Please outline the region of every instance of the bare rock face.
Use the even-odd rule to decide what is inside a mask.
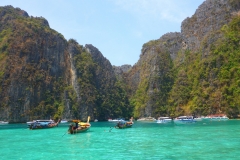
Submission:
[[[130,71],[132,67],[131,65],[124,65],[120,66],[113,66],[113,68],[115,75],[119,78],[117,79],[123,80],[125,78],[124,74],[128,73],[129,69]]]
[[[123,73],[127,73],[132,67],[131,65],[126,65],[128,64],[120,66],[120,68]]]
[[[90,53],[94,62],[99,66],[96,71],[96,77],[97,77],[99,81],[97,81],[97,85],[102,85],[104,83],[108,83],[109,85],[113,85],[115,83],[116,79],[111,63],[107,60],[97,48],[90,44],[86,44],[85,46],[86,50]],[[105,79],[106,81],[101,83],[99,83]]]
[[[121,66],[113,66],[115,74],[119,74],[126,73],[133,67],[130,65],[123,65]]]
[[[182,41],[183,43],[182,35],[181,33],[175,32],[173,33],[168,33],[164,35],[159,39],[158,40],[154,40],[144,44],[142,48],[140,58],[138,62],[134,65],[127,75],[128,82],[131,83],[130,86],[133,86],[133,92],[135,92],[137,87],[141,80],[141,79],[150,78],[151,80],[151,76],[159,75],[160,74],[158,69],[159,65],[159,61],[161,61],[158,56],[161,51],[161,53],[163,52],[167,54],[171,57],[172,60],[174,60],[178,52],[182,47]]]
[[[21,8],[16,8],[16,9],[10,5],[7,5],[9,6],[2,7],[0,15],[0,17],[3,17],[7,12],[11,10],[15,10],[15,13],[14,14],[27,18],[29,17],[28,13],[26,11],[19,9]]]
[[[170,32],[172,33],[167,33],[165,34],[157,40],[154,40],[147,43],[143,45],[142,50],[140,57],[141,59],[145,54],[145,52],[150,50],[151,47],[151,52],[154,53],[154,50],[155,52],[156,48],[160,48],[160,49],[165,51],[169,53],[172,59],[174,60],[178,52],[182,47],[183,37],[181,33],[175,32]]]
[[[206,37],[210,34],[213,33],[213,34],[220,29],[223,25],[228,23],[231,19],[232,15],[239,11],[239,1],[233,0],[234,1],[228,0],[207,0],[200,5],[193,16],[189,18],[189,17],[185,19],[182,23],[181,28],[181,32],[183,36],[183,40],[185,44],[187,49],[194,51],[198,50],[200,48],[201,44]],[[211,41],[208,41],[208,43],[212,43],[217,39],[218,39],[220,35],[216,34],[214,39],[213,37]]]

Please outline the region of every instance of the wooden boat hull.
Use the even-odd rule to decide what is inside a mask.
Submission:
[[[120,129],[131,128],[133,124],[133,122],[130,122],[122,123],[121,122],[119,123],[115,126],[115,128]]]
[[[124,127],[116,127],[114,128],[120,129],[131,128],[133,126],[128,126]]]
[[[38,129],[44,129],[53,128],[57,126],[58,126],[57,122],[56,124],[44,125],[35,125],[37,126],[31,125],[30,124],[29,129],[33,130]]]
[[[85,132],[90,129],[90,125],[89,127],[84,128],[80,127],[82,128],[73,129],[69,129],[68,132],[69,134],[73,134]]]
[[[60,120],[57,121],[59,122],[55,122],[52,120],[33,120],[35,121],[27,122],[27,125],[30,127],[28,128],[32,130],[35,129],[42,129],[53,128],[57,126],[58,126]]]
[[[85,132],[90,129],[91,125],[89,122],[90,118],[90,116],[88,116],[88,119],[86,123],[82,122],[79,121],[81,120],[74,120],[72,121],[76,124],[74,128],[74,125],[72,124],[70,124],[68,131],[69,134],[73,134]]]

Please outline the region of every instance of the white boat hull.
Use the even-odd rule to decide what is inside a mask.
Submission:
[[[171,123],[172,120],[157,120],[156,124],[157,123]]]
[[[66,120],[61,120],[60,124],[61,123],[68,123],[68,121]]]
[[[178,117],[174,119],[174,123],[179,124],[190,124],[198,122],[192,118],[194,117],[190,116],[181,116],[179,117]]]
[[[156,119],[152,117],[143,117],[145,118],[140,118],[136,121],[143,122],[156,122]]]
[[[195,121],[202,121],[204,119],[200,118],[194,118]]]
[[[209,120],[214,121],[225,121],[229,120],[229,118],[217,117],[211,117],[213,118],[209,118]]]
[[[117,123],[118,122],[122,122],[126,120],[122,119],[108,119],[108,122],[113,122]]]
[[[9,122],[4,121],[0,121],[0,125],[8,124]]]
[[[168,117],[159,117],[157,121],[155,122],[158,123],[171,123],[172,121],[172,119]]]

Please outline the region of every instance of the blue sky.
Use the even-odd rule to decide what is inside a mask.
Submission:
[[[141,53],[142,45],[148,41],[158,39],[167,32],[180,32],[181,27],[181,23],[185,18],[190,17],[194,14],[198,6],[202,4],[205,0],[72,0],[70,1],[64,0],[0,0],[0,6],[11,5],[14,7],[18,7],[27,12],[30,16],[39,17],[43,17],[48,20],[51,28],[59,32],[68,40],[71,38],[75,39],[80,45],[91,44],[100,50],[104,57],[105,57],[110,61],[112,65],[120,66],[126,64],[134,65],[138,60]]]

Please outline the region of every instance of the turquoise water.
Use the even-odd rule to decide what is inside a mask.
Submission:
[[[35,130],[26,129],[26,124],[16,124],[0,125],[0,159],[15,159],[31,160],[52,159],[63,160],[68,159],[75,160],[107,160],[111,159],[122,160],[137,160],[141,159],[145,160],[149,159],[154,160],[165,159],[169,160],[176,159],[182,159],[186,160],[191,159],[231,159],[229,160],[239,159],[240,147],[240,120],[230,120],[223,122],[218,122],[202,121],[194,124],[176,125],[174,123],[166,124],[135,122],[132,128],[124,129],[109,129],[115,124],[110,122],[91,122],[92,126],[90,130],[84,133],[81,133],[74,135],[65,134],[69,124],[60,124],[59,127],[49,129]]]

